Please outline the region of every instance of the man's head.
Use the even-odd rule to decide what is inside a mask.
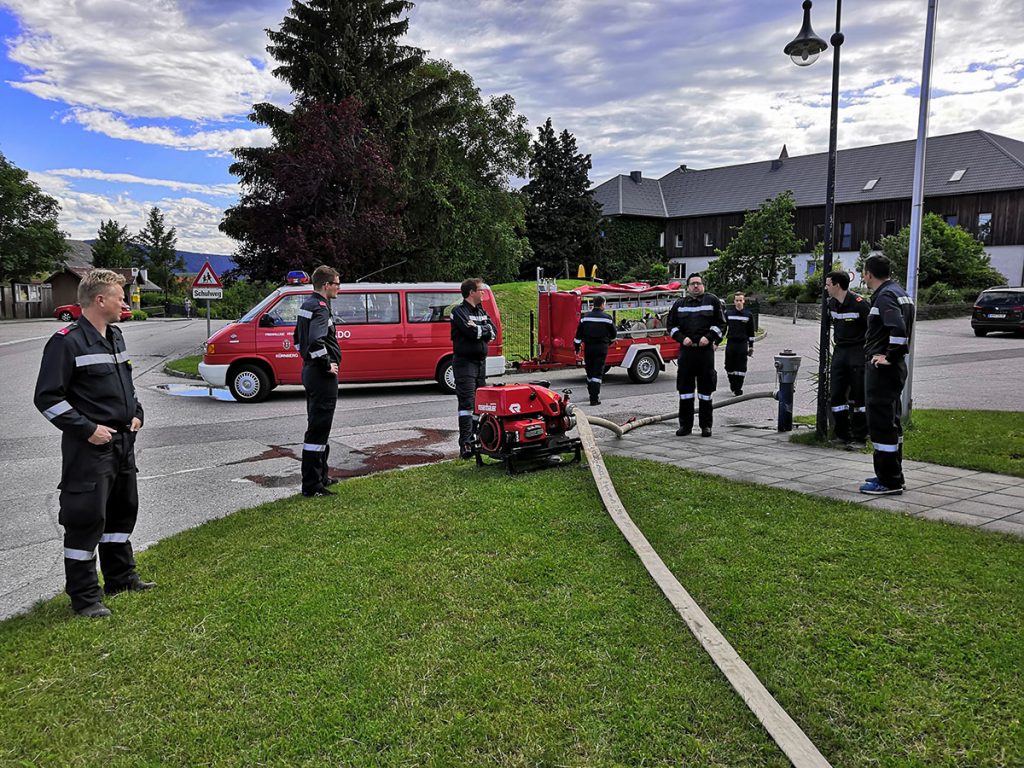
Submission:
[[[605,305],[606,301],[604,296],[599,295],[594,297],[593,301],[593,305],[594,309],[602,309]]]
[[[687,280],[687,290],[690,295],[696,297],[703,296],[705,289],[703,280],[700,273],[691,273]]]
[[[482,278],[476,277],[468,278],[461,283],[461,291],[463,298],[476,307],[481,303],[481,295],[483,283]]]
[[[312,277],[312,283],[314,291],[329,299],[336,298],[340,284],[338,272],[334,268],[324,265],[320,265],[314,271]]]
[[[863,269],[864,282],[873,290],[891,277],[891,263],[888,258],[881,254],[877,254],[868,257],[865,261]]]
[[[839,301],[843,300],[849,287],[850,280],[848,274],[842,271],[837,270],[829,273],[825,279],[825,288],[829,296]]]
[[[123,287],[126,281],[124,277],[117,273],[106,269],[94,269],[84,276],[78,286],[78,302],[88,317],[110,323],[119,320],[122,308],[127,308]]]
[[[733,299],[735,308],[741,310],[744,308],[746,299],[745,294],[741,291],[737,291],[734,295]]]

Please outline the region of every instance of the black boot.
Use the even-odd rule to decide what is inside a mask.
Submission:
[[[692,434],[693,420],[693,399],[680,399],[679,408],[679,422],[680,426],[676,433],[677,436],[686,436]]]
[[[473,426],[473,417],[460,415],[458,419],[459,425],[459,440],[460,458],[467,459],[472,457]]]

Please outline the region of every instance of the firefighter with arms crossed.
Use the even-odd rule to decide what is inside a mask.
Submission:
[[[613,318],[604,311],[605,300],[604,296],[596,296],[593,300],[593,309],[582,316],[574,337],[574,349],[578,356],[582,344],[590,406],[600,405],[600,392],[609,344],[616,340],[616,331]]]
[[[35,407],[61,432],[62,465],[59,521],[64,529],[64,565],[67,591],[75,614],[98,619],[112,615],[103,602],[96,567],[97,550],[104,579],[103,593],[109,596],[126,591],[145,591],[156,585],[142,580],[137,573],[130,538],[137,520],[138,500],[134,439],[143,422],[143,409],[136,397],[130,361],[120,329],[111,324],[118,320],[124,303],[124,278],[111,270],[94,269],[82,279],[77,290],[82,313],[77,321],[58,331],[44,347],[34,398]]]
[[[891,279],[891,264],[885,256],[873,255],[866,259],[863,269],[864,281],[873,292],[868,316],[864,350],[866,372],[865,383],[868,429],[874,450],[873,457],[875,475],[860,486],[860,492],[871,495],[900,495],[905,485],[902,467],[901,395],[908,374],[906,362],[914,317],[913,301],[902,287]]]
[[[490,341],[496,338],[496,328],[482,306],[483,282],[481,278],[467,278],[461,285],[463,300],[451,313],[451,337],[453,348],[453,369],[458,407],[459,441],[460,457],[471,458],[477,418],[475,414],[475,392],[478,387],[485,385],[487,349]]]
[[[850,444],[854,447],[863,447],[867,434],[866,412],[864,396],[864,342],[870,305],[860,296],[848,290],[850,281],[848,273],[841,271],[834,271],[825,277],[825,288],[829,295],[828,307],[834,331],[835,346],[831,360],[830,377],[830,405],[834,421],[836,441]]]
[[[753,356],[755,332],[753,314],[745,308],[745,294],[738,290],[734,296],[734,308],[726,313],[727,329],[725,360],[725,366],[732,393],[738,396],[743,394],[742,390],[748,365],[748,358]]]
[[[699,423],[703,437],[712,436],[713,408],[712,395],[715,389],[714,353],[724,334],[725,321],[721,301],[714,295],[706,292],[700,273],[692,273],[687,280],[687,295],[674,303],[667,317],[670,336],[680,344],[678,363],[677,388],[679,395],[679,428],[676,434],[681,437],[692,433],[694,414],[694,388],[699,402]]]
[[[340,284],[337,270],[327,266],[318,266],[312,274],[313,293],[306,298],[298,312],[293,339],[303,361],[302,382],[306,392],[307,422],[302,451],[301,466],[301,487],[303,496],[316,497],[334,495],[326,488],[337,481],[329,477],[328,460],[330,450],[329,439],[338,397],[338,376],[341,354],[330,303],[337,295]]]

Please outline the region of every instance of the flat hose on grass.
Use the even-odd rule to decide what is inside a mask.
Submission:
[[[591,425],[602,427],[611,431],[620,439],[626,433],[634,429],[651,424],[678,418],[678,410],[670,413],[645,417],[622,425],[617,424],[609,420],[592,416],[587,418]],[[767,398],[778,399],[778,392],[754,392],[714,402],[713,407],[718,408],[754,399]]]
[[[616,492],[596,443],[591,426],[593,420],[577,409],[577,427],[590,468],[605,508],[658,586],[735,690],[796,768],[830,768],[830,764],[770,693],[671,572],[643,534],[629,517]],[[742,398],[765,396],[752,394]],[[641,422],[633,422],[630,427],[638,426]],[[662,421],[664,417],[649,417]]]

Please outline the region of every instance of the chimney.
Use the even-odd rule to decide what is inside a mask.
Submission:
[[[631,179],[634,183],[638,184],[642,183],[642,171],[633,171],[629,173]]]
[[[680,172],[686,173],[688,169],[686,164],[680,164],[679,168]]]
[[[779,157],[780,160],[787,159],[789,157],[787,149],[785,144],[784,144],[780,154]]]

